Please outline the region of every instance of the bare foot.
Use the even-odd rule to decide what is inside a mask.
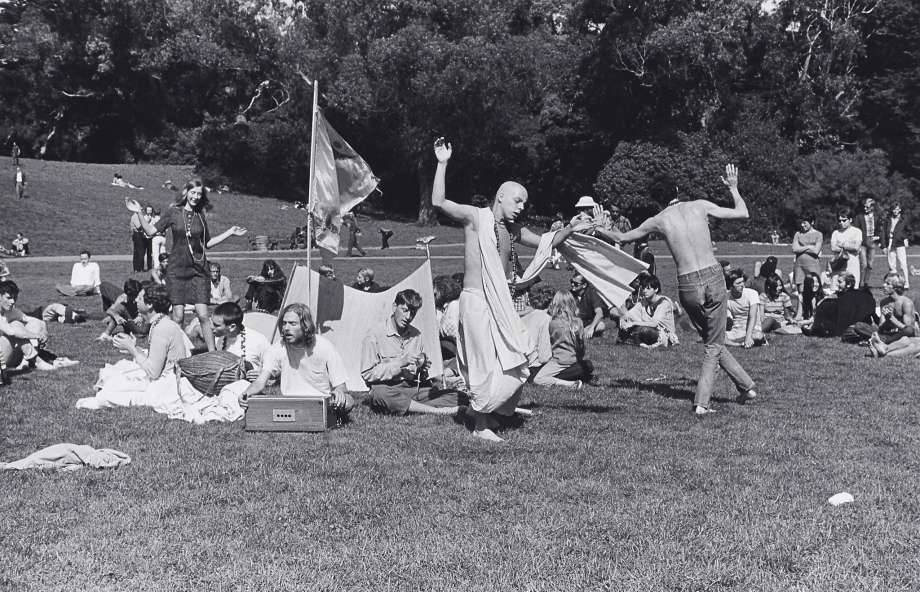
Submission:
[[[532,417],[533,415],[533,411],[529,409],[524,408],[516,407],[514,411],[514,413],[523,417]]]
[[[474,430],[471,434],[475,437],[486,441],[493,442],[497,443],[504,442],[504,439],[495,434],[491,429],[483,429],[481,430]]]

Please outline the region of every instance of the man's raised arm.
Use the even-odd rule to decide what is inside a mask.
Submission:
[[[733,199],[733,207],[730,208],[718,206],[704,202],[709,206],[705,212],[710,216],[722,219],[745,219],[749,217],[748,209],[738,189],[738,170],[735,165],[729,164],[726,167],[726,173],[724,177],[721,177],[722,182],[729,188]]]
[[[452,155],[452,146],[442,138],[438,138],[435,142],[434,147],[435,155],[438,161],[432,191],[432,205],[440,210],[450,218],[465,225],[470,223],[474,220],[475,210],[472,206],[464,205],[446,199],[445,179],[447,163]]]

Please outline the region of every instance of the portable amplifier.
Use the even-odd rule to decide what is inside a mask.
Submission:
[[[265,396],[253,396],[249,398],[245,418],[245,430],[252,432],[279,431],[290,432],[322,432],[335,427],[336,423],[327,397]]]

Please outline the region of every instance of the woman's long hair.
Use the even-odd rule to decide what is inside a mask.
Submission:
[[[194,188],[201,188],[201,198],[194,210],[195,212],[209,211],[213,207],[209,200],[207,189],[199,179],[194,179],[187,182],[173,205],[179,208],[183,208],[187,202],[187,195],[190,190]]]
[[[565,326],[569,328],[576,337],[580,334],[582,324],[578,314],[577,305],[573,295],[567,290],[557,290],[547,309],[547,313],[553,320],[561,322]]]
[[[266,259],[263,264],[261,272],[261,276],[267,279],[287,279],[283,271],[276,261],[272,259]]]
[[[802,316],[807,319],[812,317],[817,306],[825,297],[820,276],[814,273],[808,273],[804,279],[803,283],[802,298]]]

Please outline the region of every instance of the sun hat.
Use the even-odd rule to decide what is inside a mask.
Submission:
[[[597,205],[593,198],[590,196],[581,196],[575,206],[575,208],[586,208],[590,207],[592,208]]]

